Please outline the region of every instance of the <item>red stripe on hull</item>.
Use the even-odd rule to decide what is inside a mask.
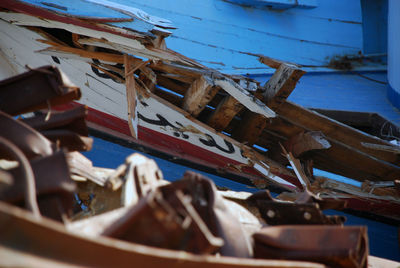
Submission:
[[[158,151],[184,159],[201,165],[210,167],[214,169],[225,169],[233,173],[239,174],[238,170],[231,166],[242,164],[234,160],[209,151],[185,141],[175,138],[144,127],[139,126],[138,130],[139,140],[136,140],[131,137],[129,127],[127,121],[89,107],[88,112],[87,120],[97,125],[104,127],[106,131],[111,130],[117,136],[154,149]],[[400,204],[393,202],[374,199],[356,198],[344,198],[348,203],[347,207],[351,209],[362,211],[400,220]],[[249,179],[261,176],[254,168],[243,168],[240,175]],[[83,104],[75,103],[54,107],[58,110],[66,110]],[[275,174],[289,182],[295,184],[294,178],[289,177],[281,174]]]

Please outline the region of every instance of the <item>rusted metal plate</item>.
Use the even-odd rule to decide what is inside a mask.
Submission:
[[[304,226],[299,225],[295,226],[286,226],[268,227],[264,228],[253,236],[255,240],[255,257],[260,258],[275,258],[289,260],[303,260],[305,259],[323,263],[331,267],[349,267],[366,268],[368,255],[368,243],[366,227],[356,227],[322,226],[318,225],[314,226]]]
[[[20,114],[65,103],[78,99],[82,96],[80,90],[65,79],[57,68],[50,66],[44,66],[24,73],[2,81],[0,81],[0,110],[13,115]],[[18,94],[18,98],[16,98],[16,93]]]
[[[179,267],[200,268],[211,267],[215,268],[242,267],[282,267],[315,268],[324,266],[316,263],[296,261],[260,260],[238,258],[218,257],[206,255],[196,255],[180,251],[167,250],[126,242],[105,237],[99,237],[92,239],[70,233],[61,224],[45,219],[39,221],[34,219],[31,214],[21,209],[0,202],[0,265],[33,267],[49,264],[59,264],[73,266],[110,267],[132,267],[133,264],[140,267]]]

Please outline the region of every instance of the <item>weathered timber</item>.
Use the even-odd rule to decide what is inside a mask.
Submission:
[[[301,67],[299,65],[292,63],[290,63],[275,59],[265,56],[260,56],[259,59],[260,62],[272,68],[277,69],[283,64],[289,64],[297,67]]]
[[[194,116],[197,117],[200,113],[216,94],[219,90],[219,87],[214,86],[213,82],[209,77],[205,76],[201,76],[200,78],[194,81],[187,91],[184,98],[183,103],[183,109],[185,110]]]
[[[315,131],[320,131],[330,140],[334,140],[339,141],[349,147],[351,147],[375,158],[397,165],[399,165],[400,157],[394,153],[371,149],[365,147],[360,143],[364,142],[390,146],[393,145],[388,142],[373,136],[367,134],[324,116],[295,104],[289,101],[286,101],[281,105],[277,111],[280,116],[292,124],[297,127],[297,133],[290,133],[294,135],[298,133],[302,130]]]
[[[275,109],[284,101],[285,101],[294,89],[298,81],[305,72],[295,66],[286,64],[281,64],[270,79],[264,86],[261,90],[264,101],[270,108]]]
[[[90,64],[92,67],[97,69],[106,74],[115,81],[118,81],[120,83],[124,83],[124,80],[119,77],[116,75],[112,73],[106,69],[99,66],[95,64],[91,63]]]
[[[165,73],[155,69],[151,69],[156,72],[157,78],[163,78],[168,79],[185,84],[186,86],[187,84],[186,89],[195,81],[195,78],[181,75],[175,74]]]
[[[157,83],[157,77],[153,70],[145,66],[144,66],[140,68],[140,72],[139,79],[141,79],[148,89],[153,92]]]
[[[137,93],[135,87],[136,82],[133,73],[136,66],[135,62],[132,57],[128,55],[124,55],[125,75],[126,92],[128,107],[128,122],[131,134],[134,138],[138,138],[138,121],[136,105],[137,107]]]
[[[323,131],[332,148],[322,151],[316,150],[313,154],[312,158],[316,167],[340,175],[358,180],[389,180],[396,179],[400,171],[400,167],[394,164],[382,160],[358,149],[350,143],[344,138],[341,140],[334,136],[330,136],[332,131],[335,133],[342,130],[341,126],[337,124],[336,129],[332,127],[331,131]],[[268,134],[274,133],[275,136],[283,140],[294,136],[303,131],[323,130],[324,125],[317,125],[313,127],[301,125],[299,121],[303,115],[301,110],[306,110],[301,108],[297,113],[292,115],[290,119],[281,116],[277,119],[273,120],[267,124]],[[303,118],[301,119],[308,124],[316,124],[318,119],[308,118],[308,122]],[[352,131],[361,134],[358,141],[363,139],[363,134],[348,127]],[[331,124],[335,123],[340,124],[332,121]],[[358,147],[362,147],[360,143]]]
[[[301,164],[300,160],[294,157],[292,153],[289,150],[289,153],[281,143],[280,145],[281,147],[284,155],[285,155],[293,169],[298,179],[303,187],[303,189],[310,189],[310,181],[306,174],[305,173]]]
[[[375,136],[385,140],[398,138],[400,140],[400,128],[396,125],[380,115],[376,113],[350,111],[334,110],[319,109],[313,108],[312,110],[342,123],[360,130],[373,136]]]
[[[234,138],[241,142],[246,142],[250,146],[256,143],[267,124],[267,120],[263,115],[253,113],[247,110],[244,113],[242,117],[241,124],[237,126],[234,130],[233,135]]]
[[[81,49],[58,45],[59,46],[55,46],[51,47],[38,51],[38,53],[58,56],[69,58],[74,55],[85,58],[90,59],[97,59],[103,61],[114,63],[119,63],[123,64],[124,60],[123,55],[101,52],[97,52],[89,51]]]
[[[278,68],[268,82],[261,88],[261,95],[255,97],[261,97],[268,107],[274,109],[279,106],[281,102],[285,100],[295,88],[297,82],[305,72],[293,65],[281,63]],[[250,111],[246,111],[242,119],[242,124],[235,129],[234,136],[237,139],[242,142],[246,142],[250,145],[254,144],[258,139],[266,125],[267,125],[266,118],[260,114],[251,113]]]
[[[248,91],[244,89],[238,84],[226,76],[221,78],[214,79],[214,83],[219,86],[223,89],[229,94],[237,100],[248,109],[253,112],[264,116],[267,118],[272,118],[276,116],[275,112],[273,111],[262,102],[249,93]]]
[[[180,95],[184,96],[190,85],[179,80],[177,80],[170,78],[167,76],[161,74],[157,74],[157,84],[162,87],[166,88]],[[192,79],[191,83],[193,81]]]
[[[371,143],[362,142],[361,144],[365,147],[371,149],[384,151],[391,152],[396,154],[400,154],[400,147],[398,146],[383,145]]]
[[[298,157],[304,153],[312,150],[325,149],[329,149],[331,146],[329,142],[323,134],[322,132],[318,131],[314,131],[310,132],[302,132],[297,135],[292,137],[284,143],[289,152],[293,153],[294,157]]]
[[[223,100],[221,101],[212,114],[208,119],[207,122],[208,125],[213,128],[217,131],[221,131],[225,129],[229,124],[232,120],[236,114],[244,108],[244,106],[234,98],[231,96],[225,96]]]

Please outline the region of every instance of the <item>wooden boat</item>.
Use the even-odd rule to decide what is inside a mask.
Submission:
[[[5,0],[0,3],[1,10],[0,15],[1,47],[3,62],[0,67],[0,73],[3,78],[25,71],[26,66],[35,67],[47,64],[56,64],[83,92],[82,99],[73,105],[87,105],[90,111],[88,117],[92,128],[178,158],[217,170],[227,176],[234,175],[248,180],[259,188],[275,185],[285,190],[296,192],[308,189],[324,196],[348,200],[350,209],[363,210],[395,219],[400,219],[400,201],[395,182],[400,173],[398,146],[374,136],[364,133],[316,112],[304,108],[286,100],[304,72],[299,66],[279,61],[260,55],[258,60],[274,70],[274,74],[265,85],[244,76],[228,75],[212,69],[167,48],[165,39],[174,27],[169,21],[151,15],[132,7],[103,0],[78,1],[74,5],[56,1],[49,2]],[[313,179],[312,166],[362,182],[361,188],[322,178]],[[89,16],[81,10],[96,9],[96,16]],[[62,109],[67,107],[49,107],[53,109]]]

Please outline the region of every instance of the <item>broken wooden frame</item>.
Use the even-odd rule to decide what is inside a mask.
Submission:
[[[290,177],[293,181],[288,189],[292,190],[300,184],[293,172],[283,167],[288,164],[287,159],[282,158],[279,143],[285,144],[301,133],[321,131],[331,147],[321,150],[310,149],[305,155],[298,156],[301,163],[308,161],[308,167],[312,170],[311,162],[318,168],[358,180],[380,181],[397,179],[400,171],[398,152],[388,142],[355,130],[329,118],[303,108],[286,100],[289,95],[304,72],[296,65],[279,61],[266,57],[261,57],[260,61],[278,70],[264,86],[251,79],[245,77],[225,75],[205,67],[186,57],[170,50],[166,49],[162,34],[153,33],[145,36],[131,28],[127,33],[98,22],[92,25],[78,18],[67,18],[61,14],[55,15],[39,8],[28,7],[18,2],[9,0],[2,6],[13,10],[24,11],[32,16],[20,13],[2,12],[0,17],[14,24],[26,26],[42,35],[47,40],[37,40],[52,46],[37,52],[51,56],[82,60],[119,83],[126,83],[129,124],[132,136],[137,137],[137,122],[135,103],[141,98],[153,98],[193,121],[193,125],[199,125],[213,132],[217,131],[219,136],[241,148],[244,154],[249,160],[248,168],[252,167],[271,181],[282,182]],[[47,27],[62,29],[70,35],[71,40],[60,40],[46,31]],[[268,185],[255,179],[256,186],[264,187]],[[48,20],[41,20],[36,17],[40,14]],[[266,152],[258,150],[253,145],[264,148]],[[149,62],[139,58],[147,58]],[[284,173],[285,180],[280,177]]]

